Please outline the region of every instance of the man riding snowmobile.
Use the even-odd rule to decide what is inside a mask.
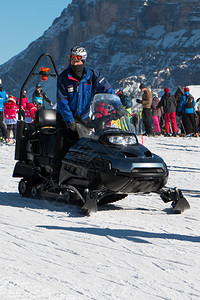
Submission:
[[[61,162],[67,151],[79,138],[77,132],[77,124],[76,119],[81,117],[84,121],[89,115],[90,105],[95,92],[115,94],[115,92],[104,76],[98,71],[86,66],[87,51],[82,47],[78,46],[72,48],[69,55],[69,66],[58,76],[57,91],[57,123],[56,121],[57,133],[54,157],[54,173],[53,175],[54,179],[58,179],[61,165]],[[117,111],[121,115],[126,113],[120,102]]]

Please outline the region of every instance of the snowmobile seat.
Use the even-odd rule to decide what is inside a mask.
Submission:
[[[56,126],[56,110],[52,109],[38,109],[35,113],[35,117],[34,121],[35,129],[38,130],[42,128],[53,127],[55,128]]]
[[[33,153],[38,156],[43,156],[53,158],[54,154],[54,149],[56,136],[56,132],[55,128],[43,128],[43,129],[36,132],[33,136],[32,143],[33,149]]]
[[[29,140],[34,132],[35,132],[35,127],[33,123],[25,123],[24,126],[24,136]]]

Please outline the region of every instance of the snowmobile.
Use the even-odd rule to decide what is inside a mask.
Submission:
[[[22,178],[19,183],[18,188],[20,194],[25,197],[62,201],[71,204],[80,204],[82,213],[88,215],[92,212],[97,211],[98,205],[111,203],[123,199],[131,193],[150,193],[154,192],[159,194],[164,202],[172,202],[172,206],[175,212],[180,213],[189,208],[189,204],[182,194],[182,192],[176,188],[166,190],[164,187],[167,182],[168,176],[168,170],[164,160],[139,143],[132,124],[128,120],[126,114],[120,118],[116,113],[117,108],[121,103],[118,95],[108,94],[96,94],[93,99],[89,116],[85,119],[77,118],[79,139],[67,152],[63,159],[58,182],[53,179],[52,174],[54,150],[56,135],[56,110],[50,109],[38,109],[35,114],[34,125],[30,129],[23,120],[18,120],[17,127],[17,137],[15,153],[15,158],[17,162],[12,176]],[[22,87],[20,95],[22,93],[28,80],[34,72],[35,66]],[[57,76],[56,70],[53,76]],[[21,99],[19,108],[21,111]],[[53,64],[55,70],[55,64]]]

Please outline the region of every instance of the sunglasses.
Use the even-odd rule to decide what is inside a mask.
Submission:
[[[69,55],[70,60],[78,61],[82,59],[82,56],[80,55],[71,55],[73,54]]]

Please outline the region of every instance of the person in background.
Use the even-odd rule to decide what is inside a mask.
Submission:
[[[33,98],[33,102],[37,109],[43,109],[44,108],[43,105],[43,101],[41,97],[36,96]]]
[[[22,96],[22,101],[21,108],[22,106],[21,114],[23,118],[24,120],[25,118],[25,108],[27,103],[29,103],[27,96],[27,92],[25,91],[23,91]],[[16,103],[18,106],[19,107],[20,102],[20,98],[19,96]]]
[[[48,98],[46,94],[42,89],[40,84],[38,84],[40,83],[36,84],[36,89],[33,94],[32,96],[32,100],[36,97],[38,97],[42,99],[43,100],[42,107],[43,108],[45,108],[45,101],[51,106],[53,106],[53,102]]]
[[[199,97],[196,101],[196,113],[198,117],[198,124],[197,127],[199,133],[200,131],[200,99]]]
[[[123,106],[127,111],[128,113],[126,121],[127,125],[129,124],[133,124],[130,126],[129,125],[129,130],[134,130],[132,131],[136,132],[137,121],[138,121],[132,111],[133,104],[132,102],[132,98],[130,97],[121,90],[119,90],[116,94],[120,99]]]
[[[2,80],[0,78],[0,141],[3,141],[5,139],[6,131],[6,126],[4,121],[3,108],[4,104],[6,101],[8,97],[8,95],[6,91],[4,89],[2,84]]]
[[[141,103],[142,105],[143,110],[142,111],[142,118],[146,133],[144,134],[148,136],[153,136],[153,131],[151,123],[152,121],[152,112],[151,108],[152,104],[152,94],[149,89],[147,89],[144,83],[141,83],[139,88],[143,94],[142,95],[142,100],[138,99],[136,99],[137,104],[138,103]]]
[[[158,103],[157,108],[158,109],[162,107],[163,107],[164,112],[165,124],[165,136],[170,136],[170,131],[169,127],[170,121],[171,119],[172,131],[173,131],[172,136],[177,136],[177,132],[176,113],[176,105],[177,103],[175,97],[172,95],[171,95],[168,87],[164,88],[164,94],[161,98],[161,101]]]
[[[158,95],[157,93],[153,93],[152,106],[152,117],[153,121],[154,129],[156,135],[161,135],[160,120],[160,118],[163,112],[163,108],[162,107],[157,109],[156,108],[160,100],[159,101]]]
[[[86,66],[87,53],[84,47],[77,46],[72,48],[69,54],[69,66],[58,76],[57,85],[57,119],[56,123],[57,131],[53,164],[53,176],[55,180],[58,179],[58,175],[61,167],[61,162],[67,151],[75,142],[79,140],[78,131],[78,124],[75,119],[80,117],[83,121],[87,119],[89,115],[91,102],[96,91],[99,93],[106,93],[115,94],[115,92],[108,81],[106,79],[99,71]],[[120,104],[116,109],[116,113],[119,117],[127,111]]]
[[[194,137],[198,137],[198,132],[195,119],[195,108],[194,110],[195,105],[195,101],[193,97],[191,95],[189,87],[185,87],[184,91],[184,95],[182,97],[178,108],[178,112],[182,112],[182,119],[183,125],[186,133],[187,135],[187,130],[189,122],[191,122],[193,129]],[[188,100],[190,96],[191,96],[191,100],[192,100],[190,104],[188,101],[186,100]],[[183,136],[185,135],[184,131],[182,134],[181,132],[181,136]]]
[[[35,113],[37,109],[36,105],[33,103],[27,103],[25,107],[25,123],[28,125],[26,125],[28,129],[34,129],[34,126],[33,125]]]
[[[199,115],[200,113],[200,99],[199,97],[196,101],[196,108]]]
[[[7,100],[4,104],[3,110],[4,116],[4,120],[7,127],[6,132],[6,143],[14,143],[16,142],[16,138],[17,120],[18,107],[16,104],[16,99],[14,96],[10,95]],[[11,132],[13,132],[13,138],[11,138]]]
[[[119,90],[116,94],[118,95],[120,99],[123,106],[127,109],[129,109],[133,106],[131,98],[126,95],[122,90]]]

